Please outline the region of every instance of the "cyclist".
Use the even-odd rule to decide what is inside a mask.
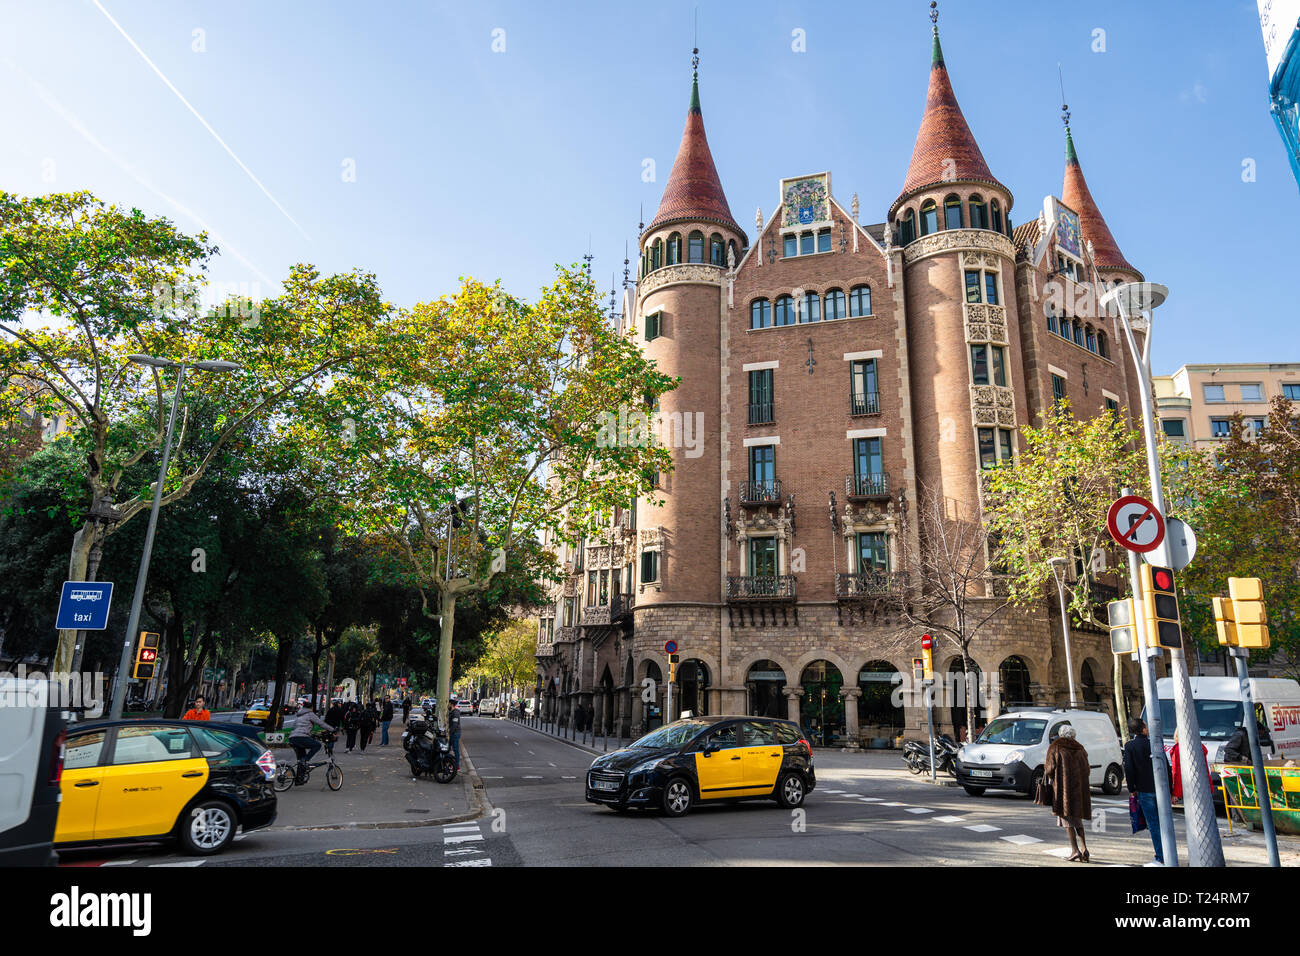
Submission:
[[[307,701],[299,709],[292,726],[289,742],[302,764],[308,763],[320,749],[323,744],[312,736],[312,726],[320,726],[331,733],[335,733],[335,728],[323,720],[314,713],[311,702]]]

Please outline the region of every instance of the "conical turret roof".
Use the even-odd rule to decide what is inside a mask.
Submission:
[[[647,230],[652,230],[676,221],[689,220],[704,220],[727,226],[741,237],[745,235],[732,217],[709,147],[703,121],[697,75],[693,79],[690,104],[681,143],[657,212]]]
[[[945,63],[936,26],[933,33],[932,58],[926,107],[900,198],[920,188],[951,180],[970,180],[986,182],[1005,188],[992,174],[958,104]]]
[[[1141,275],[1124,257],[1091,194],[1080,165],[1070,129],[1067,124],[1066,129],[1066,164],[1061,199],[1064,204],[1079,214],[1080,230],[1083,240],[1092,242],[1094,261],[1097,267],[1103,270],[1122,270]]]

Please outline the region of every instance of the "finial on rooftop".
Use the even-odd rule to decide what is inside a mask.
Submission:
[[[930,4],[930,11],[929,16],[937,34],[937,22],[939,14],[937,8],[938,4],[933,0]]]

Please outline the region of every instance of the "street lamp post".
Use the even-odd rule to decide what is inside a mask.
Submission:
[[[1062,630],[1066,659],[1070,705],[1072,709],[1077,708],[1077,702],[1072,657],[1071,643],[1064,589],[1064,581],[1067,565],[1067,559],[1063,557],[1052,557],[1048,562],[1051,567],[1057,584],[1059,598]]]
[[[110,719],[116,720],[121,718],[133,648],[135,644],[148,568],[155,534],[163,487],[168,467],[176,415],[187,365],[202,370],[227,371],[239,368],[237,364],[221,361],[180,362],[139,354],[127,356],[133,362],[158,368],[177,368],[177,379],[164,439],[160,469],[156,485],[130,613],[114,685]]]
[[[1205,755],[1200,746],[1201,737],[1184,652],[1181,648],[1169,648],[1171,674],[1179,735],[1181,764],[1183,787],[1189,861],[1192,866],[1224,866],[1225,862],[1210,787]],[[1167,517],[1156,445],[1150,363],[1150,349],[1154,309],[1165,301],[1169,290],[1163,285],[1142,282],[1123,284],[1108,291],[1101,297],[1100,304],[1107,309],[1113,304],[1117,307],[1128,347],[1138,374],[1140,403],[1152,502],[1161,515]],[[1172,566],[1168,537],[1147,556],[1153,564]],[[1142,351],[1138,350],[1134,333],[1134,324],[1145,333]],[[1153,686],[1147,695],[1159,706],[1158,697]],[[1152,740],[1152,748],[1163,746],[1163,740]],[[1150,654],[1159,649],[1147,647],[1141,653]],[[1145,680],[1149,669],[1143,668]]]

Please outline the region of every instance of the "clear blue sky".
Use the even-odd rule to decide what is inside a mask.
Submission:
[[[272,292],[292,262],[308,261],[327,271],[360,267],[375,271],[390,299],[404,305],[452,291],[460,275],[496,279],[526,298],[548,281],[555,263],[576,261],[591,248],[598,283],[621,271],[625,239],[634,245],[640,203],[652,218],[679,142],[689,95],[694,2],[502,3],[99,0],[107,11],[264,186],[262,191],[91,0],[0,1],[0,187],[22,194],[80,189],[215,233],[224,249],[213,278]],[[1253,0],[1063,4],[944,1],[940,21],[945,55],[961,105],[993,171],[1015,194],[1014,220],[1027,221],[1062,184],[1063,146],[1056,64],[1062,64],[1078,152],[1092,190],[1128,260],[1171,290],[1154,346],[1156,372],[1203,361],[1300,361],[1295,282],[1300,195],[1267,109],[1264,53]],[[734,216],[752,237],[755,206],[771,215],[781,177],[829,169],[841,203],[859,193],[864,222],[880,222],[901,185],[924,105],[931,41],[926,0],[734,4],[698,3],[702,103],[710,142]],[[656,160],[657,182],[641,182],[644,158]],[[806,53],[791,50],[795,29],[805,31]],[[1245,159],[1255,160],[1256,182],[1242,182]],[[492,52],[495,29],[504,30],[505,52]],[[355,183],[342,180],[346,160],[355,160]],[[1105,30],[1105,53],[1092,50],[1097,29]]]

